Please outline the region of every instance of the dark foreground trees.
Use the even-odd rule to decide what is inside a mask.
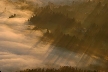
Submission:
[[[76,68],[74,68],[70,66],[63,66],[58,69],[52,68],[42,68],[30,69],[24,70],[19,72],[100,72],[97,70],[84,70]]]

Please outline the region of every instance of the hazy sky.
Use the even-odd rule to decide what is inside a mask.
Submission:
[[[26,24],[28,19],[32,14],[32,12],[28,10],[23,10],[23,11],[19,9],[12,4],[8,2],[6,1],[8,0],[0,0],[0,9],[1,7],[0,14],[0,70],[3,72],[10,72],[22,69],[33,68],[39,67],[48,66],[48,62],[49,64],[58,65],[71,65],[76,66],[80,60],[81,54],[76,54],[72,52],[64,50],[53,49],[56,47],[50,45],[50,43],[44,43],[39,41],[41,36],[43,36],[43,32],[41,31],[30,32],[30,31],[25,29],[28,27],[24,24]],[[93,59],[93,58],[86,55],[85,55],[83,59],[86,60],[89,58],[89,59],[85,66],[88,66],[88,63],[91,63],[93,60],[95,64],[99,62],[94,61],[97,59]],[[9,16],[15,13],[17,15],[16,18],[13,18],[9,19]],[[82,61],[81,65],[86,62],[84,62]],[[50,1],[54,1],[56,0],[52,0]],[[40,0],[43,1],[45,0]],[[50,0],[46,0],[48,1]],[[39,0],[38,1],[39,3]]]
[[[25,1],[30,1],[34,3],[37,3],[41,5],[47,4],[48,2],[57,3],[55,4],[62,3],[67,4],[72,2],[75,1],[80,1],[78,2],[84,1],[88,1],[86,0],[27,0]],[[17,0],[10,0],[14,2],[19,1]]]

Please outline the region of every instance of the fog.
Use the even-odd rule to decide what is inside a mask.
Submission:
[[[59,67],[61,64],[62,66],[65,65],[77,66],[81,67],[83,64],[83,67],[88,67],[90,63],[91,64],[97,64],[99,63],[95,61],[98,60],[102,61],[97,57],[90,57],[86,55],[84,55],[83,59],[80,63],[81,57],[82,59],[83,54],[77,54],[73,52],[67,50],[61,49],[56,48],[56,47],[51,45],[51,42],[46,43],[40,42],[40,40],[43,35],[43,31],[37,30],[38,31],[33,31],[27,30],[27,21],[32,15],[33,14],[32,11],[28,10],[23,10],[17,9],[17,8],[14,4],[10,3],[6,0],[0,0],[0,5],[1,9],[0,12],[0,70],[3,72],[14,72],[20,70],[26,69],[28,68],[45,67],[49,67],[51,65],[55,67]],[[47,0],[36,0],[36,1],[40,3],[43,3]],[[9,18],[10,15],[14,15],[12,14],[16,14],[16,17],[14,18]],[[59,2],[56,0],[48,0],[46,1]],[[85,65],[84,66],[85,61],[83,60],[87,60]],[[64,0],[64,1],[68,1],[67,0]],[[58,0],[61,1],[63,1],[62,0]],[[69,1],[71,1],[72,0],[68,0]]]

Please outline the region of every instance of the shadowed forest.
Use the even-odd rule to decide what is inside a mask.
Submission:
[[[108,63],[108,27],[108,4],[105,2],[88,1],[86,2],[76,2],[74,1],[68,5],[59,4],[59,5],[54,4],[50,2],[46,6],[42,7],[37,7],[34,12],[34,14],[29,20],[28,18],[29,25],[28,29],[33,30],[31,31],[38,30],[46,30],[46,31],[40,41],[48,42],[52,41],[52,45],[69,50],[73,52],[79,53],[83,53],[88,55],[90,56],[94,56],[98,58],[103,59],[103,60],[107,65]],[[33,26],[31,25],[35,26],[34,28],[30,29],[30,26]],[[106,70],[108,67],[107,67],[102,68]],[[65,72],[67,71],[62,70]],[[47,69],[46,72],[48,72]],[[32,72],[32,70],[30,71]],[[34,69],[33,71],[35,71]],[[36,72],[38,72],[37,70]],[[75,72],[77,72],[76,70]],[[89,72],[88,70],[87,72]]]
[[[46,33],[44,35],[42,39],[44,41],[53,40],[52,45],[54,45],[60,47],[65,48],[72,51],[79,52],[84,52],[89,55],[94,55],[99,57],[105,60],[106,62],[108,59],[108,48],[107,50],[108,44],[108,24],[108,7],[107,3],[96,2],[92,1],[90,1],[81,3],[74,2],[73,1],[71,5],[54,5],[54,4],[49,2],[47,6],[38,8],[34,11],[34,15],[28,20],[30,22],[29,25],[34,25],[35,27],[31,30],[37,30],[46,29]]]

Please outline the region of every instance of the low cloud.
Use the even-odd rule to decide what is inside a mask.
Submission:
[[[43,54],[39,52],[38,53],[39,49],[38,48],[38,52],[37,50],[31,48],[33,44],[33,43],[37,42],[42,35],[43,35],[41,31],[37,31],[34,33],[38,36],[32,36],[32,34],[31,34],[25,30],[26,28],[26,27],[25,23],[32,13],[33,12],[27,11],[23,11],[23,12],[17,9],[14,8],[16,7],[12,6],[14,5],[7,4],[7,6],[9,5],[9,7],[7,7],[6,6],[5,5],[4,1],[0,1],[1,6],[4,7],[1,12],[2,12],[0,18],[0,70],[4,72],[12,72],[18,70],[30,68],[33,68],[37,66],[35,65],[41,65],[41,61],[39,57]],[[18,15],[15,18],[11,19],[9,19],[9,16],[13,14],[15,13]],[[5,12],[2,11],[4,11],[5,7],[7,8]]]

